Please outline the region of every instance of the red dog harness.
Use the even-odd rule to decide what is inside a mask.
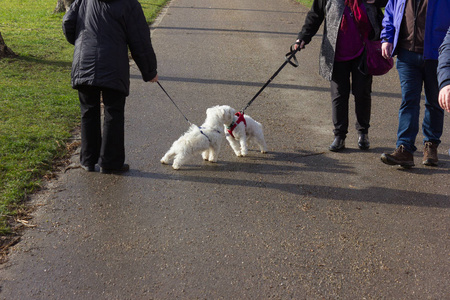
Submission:
[[[239,123],[243,122],[246,127],[246,122],[244,116],[244,114],[240,112],[238,112],[234,114],[239,117],[238,118],[235,122],[233,119],[233,121],[228,127],[227,125],[227,130],[230,135],[234,138],[234,136],[232,132],[236,127]]]

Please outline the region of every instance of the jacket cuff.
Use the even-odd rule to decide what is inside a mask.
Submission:
[[[308,44],[309,44],[311,40],[311,38],[306,37],[301,31],[298,35],[297,39],[301,41],[304,41],[306,46]]]
[[[447,79],[441,82],[439,86],[439,90],[440,90],[445,87],[445,86],[450,85],[450,78],[448,79]]]
[[[157,73],[156,69],[155,71],[154,71],[150,73],[145,74],[145,76],[143,73],[143,79],[146,83],[147,82],[151,80],[155,77],[156,77]]]

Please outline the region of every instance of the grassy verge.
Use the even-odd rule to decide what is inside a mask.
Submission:
[[[61,24],[63,14],[52,14],[57,0],[24,0],[18,1],[0,0],[0,31],[6,43],[19,57],[0,59],[0,232],[1,236],[12,232],[8,221],[18,215],[28,195],[40,188],[43,178],[51,174],[55,160],[63,157],[67,152],[68,139],[71,131],[79,122],[79,110],[77,94],[70,86],[70,75],[73,47],[67,43],[62,33]],[[149,23],[153,22],[162,6],[169,0],[140,0]]]
[[[309,8],[311,7],[314,1],[315,0],[296,0],[296,2],[298,2]]]

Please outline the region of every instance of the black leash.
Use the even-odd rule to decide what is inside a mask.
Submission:
[[[175,102],[163,87],[158,80],[157,83],[168,97],[172,102],[174,105],[182,115],[189,124],[192,124],[179,108]]]
[[[272,76],[263,86],[256,94],[247,104],[244,109],[242,109],[240,113],[244,114],[244,112],[253,102],[270,83],[288,63],[294,67],[298,67],[299,65],[295,55],[300,49],[300,47],[299,46],[296,50],[292,47],[296,44],[290,46],[290,52],[285,55],[285,61],[279,68]],[[178,110],[188,123],[192,125],[193,124],[189,120],[183,113],[172,98],[159,82],[158,80],[157,83]],[[199,129],[201,133],[207,137],[210,142],[212,142],[211,141],[207,135],[202,131],[200,127],[196,125]]]
[[[295,55],[300,49],[300,47],[299,46],[296,50],[292,47],[296,44],[290,46],[290,52],[285,55],[285,61],[279,68],[272,76],[263,86],[256,94],[247,104],[244,109],[241,110],[241,113],[244,114],[244,112],[252,103],[261,93],[270,83],[288,63],[292,65],[294,67],[298,67],[299,65]]]
[[[171,101],[181,114],[190,125],[193,125],[193,123],[189,121],[189,120],[183,113],[172,98],[168,93],[163,87],[160,83],[161,82],[157,81],[158,84]],[[196,126],[197,126],[201,134],[203,134],[208,140],[211,144],[211,141],[209,137],[202,131],[202,127],[195,125]]]

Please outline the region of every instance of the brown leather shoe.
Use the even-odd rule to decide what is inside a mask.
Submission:
[[[438,162],[438,158],[437,151],[438,144],[430,142],[425,142],[424,145],[424,149],[423,154],[424,152],[423,161],[423,165],[430,166],[437,166]]]
[[[399,165],[402,167],[406,168],[410,168],[415,165],[414,164],[413,154],[405,150],[404,146],[400,145],[392,154],[388,154],[384,153],[381,156],[381,161],[386,164],[391,165]]]

